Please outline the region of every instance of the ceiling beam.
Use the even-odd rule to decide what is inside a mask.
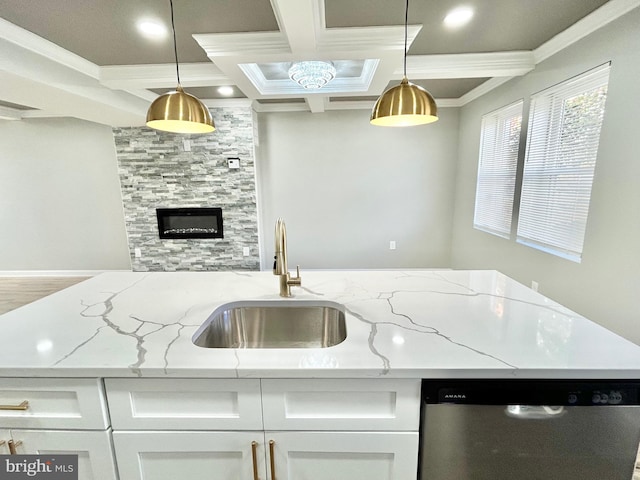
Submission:
[[[317,19],[315,13],[317,7],[316,0],[271,0],[272,7],[280,30],[287,40],[290,50],[294,56],[303,56],[317,52],[316,32],[317,28]]]
[[[103,87],[97,87],[98,92],[89,87],[55,86],[44,81],[39,81],[4,71],[0,71],[0,83],[3,87],[3,98],[12,103],[21,104],[27,104],[38,110],[23,113],[23,117],[64,116],[77,118],[97,123],[113,126],[131,126],[144,124],[148,103],[121,92],[111,91]]]
[[[0,19],[0,38],[24,49],[44,57],[58,64],[76,71],[93,78],[97,78],[99,73],[99,67],[91,62],[25,29],[19,27],[1,18]]]
[[[20,120],[22,117],[22,111],[16,109],[0,106],[0,120]]]
[[[136,65],[106,66],[100,68],[100,83],[110,88],[123,90],[134,89],[161,88],[174,88],[177,84],[176,68],[174,64],[157,64],[155,65]],[[191,63],[189,64],[180,64],[180,79],[183,87],[215,86],[228,85],[233,82],[217,66],[211,63]]]
[[[325,110],[325,99],[327,98],[322,95],[310,95],[305,97],[305,101],[311,113],[323,113]]]

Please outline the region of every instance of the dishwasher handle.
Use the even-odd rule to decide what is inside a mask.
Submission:
[[[548,420],[558,418],[565,415],[567,412],[564,406],[548,406],[544,405],[540,406],[535,405],[506,405],[505,413],[508,417],[525,420]]]

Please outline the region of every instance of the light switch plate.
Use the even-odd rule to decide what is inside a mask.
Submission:
[[[237,158],[228,158],[228,167],[231,169],[236,169],[240,168],[240,159],[236,157]]]

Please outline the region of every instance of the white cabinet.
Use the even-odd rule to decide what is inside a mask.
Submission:
[[[207,480],[212,479],[249,480],[254,478],[254,465],[259,479],[265,479],[263,432],[226,432],[182,431],[170,432],[130,431],[120,432],[116,431],[112,434],[121,480]]]
[[[100,379],[8,378],[0,378],[0,427],[32,428],[104,430],[109,426],[106,403]]]
[[[263,430],[260,385],[260,379],[105,379],[112,426],[114,430]]]
[[[69,454],[78,455],[78,478],[84,480],[113,480],[117,478],[114,464],[109,431],[21,430],[13,429],[10,434],[16,446],[16,454]]]
[[[273,467],[276,472],[269,472],[271,479],[288,480],[415,480],[417,475],[418,439],[418,432],[266,432],[267,444],[270,459],[273,450]]]
[[[215,478],[276,480],[310,480],[330,478],[334,480],[415,480],[417,473],[420,381],[416,380],[328,379],[267,380],[243,379],[213,380],[209,379],[105,379],[110,408],[114,446],[121,480],[166,480],[178,478],[188,480]]]
[[[0,454],[78,454],[78,477],[84,480],[117,480],[111,442],[106,403],[102,383],[99,379],[62,379],[0,378]]]
[[[360,431],[417,431],[419,426],[420,398],[420,382],[415,380],[396,379],[265,379],[262,382],[262,394],[265,430],[337,430]]]

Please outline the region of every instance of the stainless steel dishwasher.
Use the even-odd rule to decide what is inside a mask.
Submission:
[[[640,438],[640,381],[434,381],[424,380],[422,387],[419,480],[631,480]]]

